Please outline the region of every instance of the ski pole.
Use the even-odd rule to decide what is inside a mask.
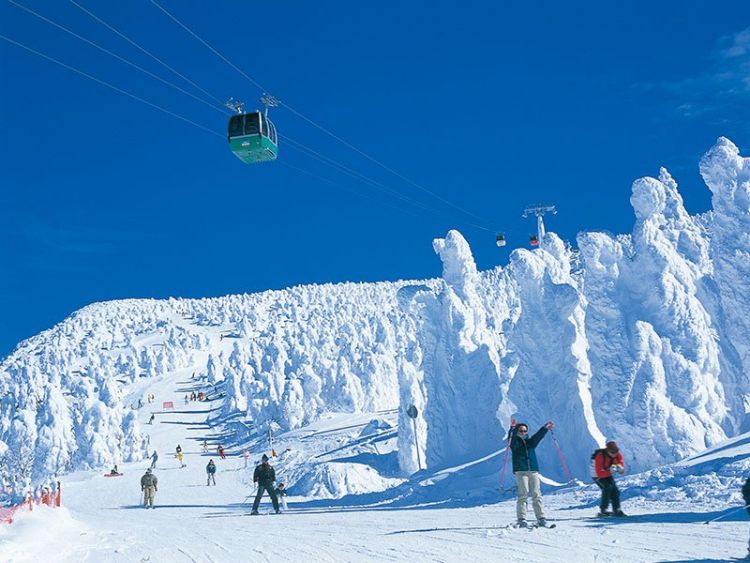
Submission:
[[[717,521],[737,512],[744,509],[750,508],[750,504],[746,505],[729,511],[729,512],[707,521],[703,524],[708,524]]]
[[[500,484],[501,490],[504,486],[504,482],[507,465],[510,450],[510,446],[512,439],[512,432],[515,427],[516,423],[515,419],[511,419],[511,427],[509,431],[509,436],[507,441],[505,454],[503,466],[501,474],[501,480]]]
[[[561,463],[562,467],[567,478],[569,483],[573,480],[567,466],[562,450],[555,436],[553,431],[550,429],[549,431],[557,450]]]

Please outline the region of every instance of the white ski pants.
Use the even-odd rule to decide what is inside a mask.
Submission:
[[[544,518],[542,498],[540,488],[540,481],[538,472],[534,471],[517,471],[515,475],[517,486],[517,520],[526,520],[527,508],[527,499],[530,494],[533,508],[537,520]]]

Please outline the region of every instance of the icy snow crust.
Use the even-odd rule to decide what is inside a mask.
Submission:
[[[478,273],[468,244],[456,230],[433,243],[443,266],[443,278],[429,281],[309,286],[215,299],[128,300],[90,305],[49,330],[22,343],[0,366],[0,479],[13,495],[65,472],[144,459],[148,431],[138,400],[152,383],[176,374],[202,385],[218,403],[206,416],[208,425],[221,425],[235,443],[309,426],[327,413],[394,412],[398,446],[385,472],[372,477],[369,491],[401,486],[402,479],[420,469],[431,472],[483,459],[499,472],[505,433],[512,417],[529,424],[533,431],[551,418],[557,424],[555,436],[575,477],[587,478],[590,453],[606,439],[617,439],[631,471],[650,469],[694,454],[745,431],[750,359],[750,166],[731,142],[723,138],[701,159],[701,172],[713,195],[713,211],[698,217],[687,214],[675,182],[667,172],[634,182],[631,200],[636,220],[632,234],[580,233],[577,251],[549,232],[536,250],[515,249],[508,266]],[[327,466],[324,460],[297,468],[294,479],[312,496],[335,498],[363,491],[364,474],[357,462]],[[558,482],[567,480],[548,437],[538,452],[544,475]],[[409,404],[419,409],[415,421],[405,414]]]

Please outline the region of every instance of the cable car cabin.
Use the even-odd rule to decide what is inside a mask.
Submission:
[[[278,146],[277,133],[274,125],[261,111],[235,115],[230,118],[228,125],[228,139],[232,152],[242,161],[247,164],[271,161],[276,160],[278,153]]]
[[[538,247],[539,243],[537,235],[531,235],[529,239],[529,244],[533,247]]]
[[[498,247],[502,247],[506,245],[506,241],[504,233],[500,233],[496,235],[496,244]]]

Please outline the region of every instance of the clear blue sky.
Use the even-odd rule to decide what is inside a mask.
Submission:
[[[698,174],[698,160],[720,134],[729,137],[746,152],[750,144],[750,6],[746,1],[704,2],[559,3],[461,2],[275,2],[160,0],[164,7],[287,104],[415,182],[474,215],[488,231],[471,227],[472,217],[439,201],[331,139],[285,108],[272,112],[279,132],[431,209],[427,212],[343,174],[281,143],[279,163],[245,166],[229,152],[227,141],[0,40],[0,311],[0,358],[22,339],[49,327],[90,302],[131,297],[216,296],[326,281],[368,281],[434,277],[441,271],[430,241],[456,227],[468,238],[480,269],[506,263],[510,249],[525,245],[534,224],[519,217],[526,203],[554,202],[560,211],[547,226],[571,241],[583,229],[632,230],[631,181],[667,165],[681,186],[689,211],[707,210],[711,199]],[[0,0],[0,33],[224,135],[226,116],[85,44],[5,0]],[[147,1],[75,0],[220,99],[236,96],[254,104],[261,92]],[[201,97],[205,97],[67,1],[13,0]],[[503,251],[494,245],[493,230],[505,231],[510,244]]]

